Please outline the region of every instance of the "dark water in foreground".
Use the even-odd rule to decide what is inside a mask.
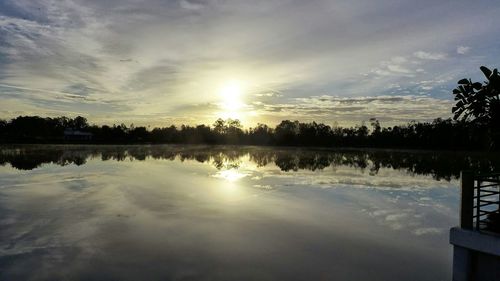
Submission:
[[[448,229],[457,224],[459,195],[457,177],[461,168],[473,168],[488,171],[500,167],[493,156],[446,153],[419,153],[388,151],[340,151],[243,147],[167,146],[24,146],[0,148],[0,280],[451,280],[451,248],[448,243]]]

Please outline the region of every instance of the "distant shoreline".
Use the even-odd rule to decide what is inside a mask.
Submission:
[[[389,127],[382,127],[377,119],[371,118],[369,126],[361,125],[350,127],[329,126],[323,123],[284,120],[273,128],[261,123],[252,128],[244,128],[239,120],[217,120],[211,125],[188,125],[151,128],[121,125],[90,125],[86,118],[79,116],[74,118],[62,117],[53,118],[34,116],[21,116],[7,121],[0,120],[0,143],[13,144],[107,144],[119,145],[142,144],[191,144],[214,145],[240,145],[298,147],[355,148],[400,149],[438,151],[442,150],[457,151],[491,151],[500,149],[500,132],[486,124],[446,119],[436,119],[431,122],[410,122],[404,125]]]

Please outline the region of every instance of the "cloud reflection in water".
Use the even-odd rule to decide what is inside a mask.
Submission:
[[[4,166],[0,166],[0,273],[0,280],[50,280],[57,279],[86,280],[232,280],[239,279],[278,280],[338,279],[347,280],[398,280],[405,279],[432,280],[449,279],[450,251],[445,230],[456,223],[458,197],[453,169],[435,170],[439,163],[456,160],[452,157],[432,158],[407,152],[395,152],[345,151],[219,147],[150,146],[25,147],[0,152]],[[420,163],[431,163],[432,174],[419,167]],[[476,163],[472,155],[466,163]],[[492,168],[496,162],[488,160]],[[447,177],[451,180],[435,180]]]

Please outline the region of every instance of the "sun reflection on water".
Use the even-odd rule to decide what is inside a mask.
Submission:
[[[224,170],[217,172],[214,176],[214,177],[223,179],[230,182],[234,182],[239,180],[249,175],[246,173],[241,172],[236,169],[227,169],[229,170]]]

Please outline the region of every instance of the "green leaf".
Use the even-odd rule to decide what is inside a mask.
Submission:
[[[463,84],[461,85],[468,84],[469,84],[469,80],[464,78],[464,79],[459,80],[458,83],[459,84]]]
[[[472,87],[476,90],[480,90],[482,86],[483,85],[479,82],[476,82],[472,84]]]

